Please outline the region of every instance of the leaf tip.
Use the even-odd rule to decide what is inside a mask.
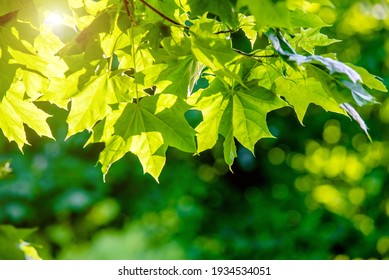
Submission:
[[[109,164],[105,166],[105,165],[102,166],[103,178],[103,182],[106,183],[106,175],[107,175],[109,170],[111,166],[111,164]]]
[[[157,183],[160,184],[159,177],[159,173],[158,175],[156,174],[152,174],[151,172],[145,171],[144,172],[145,175],[146,173],[150,174]]]

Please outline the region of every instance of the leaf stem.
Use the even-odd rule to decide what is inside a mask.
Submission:
[[[229,30],[225,30],[219,31],[213,34],[220,34],[229,33],[233,33],[237,31],[230,29]]]
[[[245,56],[249,57],[258,61],[262,61],[261,58],[267,58],[276,57],[279,56],[275,53],[268,55],[258,55],[254,53],[253,54],[249,53],[247,53],[238,49],[234,48],[233,49],[234,51],[244,56]]]

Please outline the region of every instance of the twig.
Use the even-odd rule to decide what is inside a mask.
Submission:
[[[256,55],[255,53],[253,54],[247,53],[238,49],[234,48],[233,49],[234,51],[242,55],[252,58],[256,58],[260,59],[262,58],[277,57],[277,54],[273,53],[275,54],[267,55]]]
[[[164,19],[175,25],[179,26],[189,31],[189,27],[182,24],[170,18],[155,8],[144,0],[140,0],[143,4],[149,8]],[[242,55],[255,59],[261,60],[261,58],[274,57],[278,56],[276,54],[268,55],[262,55],[250,54],[237,49],[233,48],[234,51]],[[236,31],[230,29],[228,30],[219,31],[215,33],[214,34],[232,33]],[[130,12],[128,8],[128,0],[123,0],[125,4],[127,12],[127,13],[131,18],[130,13]]]
[[[126,11],[127,14],[130,19],[131,23],[132,21],[132,16],[128,6],[129,4],[128,0],[123,0],[123,1]]]
[[[187,26],[185,26],[178,22],[170,18],[152,6],[144,0],[140,0],[142,3],[153,11],[160,16],[171,23],[175,24],[176,25],[180,26],[185,29],[187,30],[190,28]],[[123,0],[126,1],[128,0]]]
[[[187,30],[189,30],[189,27],[182,24],[172,19],[164,14],[160,11],[155,8],[144,0],[140,0],[140,2],[141,2],[156,13],[157,14],[166,20]],[[236,32],[235,30],[231,29],[227,30],[225,30],[219,31],[213,34],[233,33]],[[123,0],[126,1],[128,0]]]

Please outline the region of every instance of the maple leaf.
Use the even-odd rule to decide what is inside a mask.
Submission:
[[[191,10],[191,17],[201,16],[205,13],[211,13],[219,16],[222,21],[226,23],[229,27],[234,28],[238,23],[235,6],[229,1],[209,1],[187,0]]]
[[[225,35],[216,35],[212,33],[217,30],[214,22],[202,18],[202,21],[196,21],[196,24],[190,27],[192,47],[192,51],[197,60],[201,62],[211,69],[215,74],[221,77],[226,77],[236,81],[243,85],[242,79],[235,71],[230,69],[229,65],[240,58],[241,58],[239,54],[233,51],[231,42],[230,40],[226,40]]]
[[[319,28],[324,27],[329,25],[324,22],[318,15],[310,13],[308,13],[299,9],[295,9],[294,11],[290,11],[290,20],[291,24],[295,27],[303,27],[308,28],[306,27],[313,28]],[[298,3],[297,6],[299,5]]]
[[[269,90],[271,89],[275,81],[278,77],[282,76],[282,69],[278,69],[277,66],[278,66],[275,62],[274,65],[265,64],[259,65],[253,68],[249,73],[247,78],[247,82],[253,81],[253,80],[257,81],[258,85],[265,88]]]
[[[308,29],[302,29],[300,34],[298,34],[291,40],[290,41],[291,43],[295,43],[300,47],[309,53],[313,55],[315,50],[315,47],[320,46],[327,46],[334,43],[341,42],[340,40],[334,39],[330,39],[327,35],[320,33],[320,28],[310,28]]]
[[[257,1],[241,0],[237,0],[237,7],[242,7],[247,6],[251,12],[254,16],[258,25],[261,29],[267,26],[270,26],[284,28],[290,28],[291,26],[289,11],[285,1],[278,1],[275,3],[271,0],[261,0]]]
[[[40,136],[45,136],[51,138],[53,138],[50,128],[46,121],[50,115],[39,109],[32,103],[22,99],[25,92],[23,82],[19,81],[12,85],[0,103],[0,128],[8,139],[16,142],[21,151],[25,144],[29,144],[27,140],[24,124],[28,125],[32,129]]]
[[[105,175],[108,171],[110,165],[122,157],[128,152],[131,152],[138,156],[143,167],[144,172],[150,174],[157,180],[160,173],[165,163],[165,153],[168,147],[174,147],[186,152],[194,153],[196,148],[194,137],[195,133],[185,119],[184,114],[190,107],[176,96],[171,94],[161,94],[143,98],[137,103],[120,104],[119,109],[107,117],[105,121],[100,123],[93,129],[93,133],[88,143],[101,142],[105,142],[106,145],[100,156],[99,160],[102,165],[102,170]]]
[[[167,67],[163,70],[161,72],[158,77],[155,81],[158,93],[172,93],[182,98],[186,98],[192,92],[193,86],[190,82],[193,76],[194,80],[198,80],[194,77],[198,77],[201,70],[196,73],[194,65],[196,65],[191,56],[188,56],[178,61],[170,62],[166,65]]]
[[[246,89],[242,87],[238,87],[235,89],[228,89],[219,79],[215,79],[210,82],[209,88],[200,91],[191,96],[188,101],[197,109],[201,111],[203,115],[203,121],[196,127],[198,146],[198,152],[211,148],[216,144],[219,134],[225,137],[224,146],[224,153],[227,164],[231,166],[236,155],[236,148],[233,138],[237,139],[242,145],[254,153],[254,145],[259,139],[273,137],[268,128],[266,122],[266,117],[269,112],[282,107],[288,106],[288,104],[273,93],[263,88],[259,87]]]
[[[91,131],[94,125],[100,120],[106,117],[111,111],[109,104],[116,103],[116,99],[115,92],[112,91],[109,85],[110,84],[109,73],[97,76],[93,76],[83,88],[72,97],[72,105],[66,122],[69,124],[67,138],[79,132],[86,130]]]
[[[279,77],[275,82],[275,92],[279,95],[284,97],[293,107],[301,124],[303,123],[303,119],[310,103],[312,103],[320,106],[327,111],[329,111],[341,114],[345,114],[344,110],[341,109],[338,102],[323,89],[321,83],[312,78],[298,77],[298,73],[290,76],[290,78]]]
[[[10,87],[14,80],[18,67],[19,66],[10,62],[13,58],[11,54],[10,55],[10,50],[15,49],[26,51],[27,50],[20,41],[9,29],[5,28],[0,25],[0,69],[3,69],[1,78],[0,83],[0,99],[4,96]]]

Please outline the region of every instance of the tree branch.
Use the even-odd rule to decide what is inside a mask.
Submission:
[[[187,30],[190,28],[187,26],[185,26],[178,22],[170,18],[152,6],[144,0],[140,0],[143,4],[149,8],[164,19],[175,25],[181,26],[183,28]],[[126,1],[128,0],[123,0]]]
[[[164,19],[175,25],[179,26],[187,30],[189,30],[189,26],[185,26],[171,18],[167,16],[160,11],[155,8],[144,0],[138,0],[141,2],[147,7],[160,16]],[[277,55],[276,54],[268,55],[260,55],[250,54],[237,49],[233,48],[234,51],[242,55],[252,58],[252,59],[261,60],[261,58],[272,57],[276,57]],[[214,34],[232,33],[236,31],[230,29],[228,30],[215,32]],[[125,4],[128,16],[129,15],[130,17],[130,12],[128,8],[128,0],[123,0]]]
[[[185,26],[178,22],[172,19],[164,14],[160,11],[155,8],[144,0],[140,0],[143,4],[152,10],[157,14],[166,20],[175,25],[177,25],[187,30],[189,30],[189,27],[187,26]],[[232,33],[235,32],[234,30],[230,29],[228,30],[219,31],[215,33],[214,34]],[[128,0],[123,0],[126,1]]]

